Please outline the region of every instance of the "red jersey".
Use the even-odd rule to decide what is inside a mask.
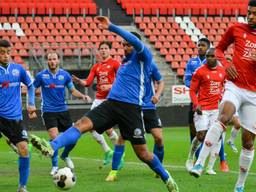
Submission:
[[[110,58],[105,61],[100,62],[95,64],[94,65],[91,69],[89,74],[86,80],[85,79],[86,86],[90,86],[92,84],[95,77],[96,75],[97,79],[97,87],[96,98],[99,99],[105,99],[107,96],[110,90],[104,90],[106,91],[101,90],[101,85],[112,84],[113,84],[118,69],[120,64],[118,61],[111,58]]]
[[[202,110],[211,110],[218,109],[218,104],[222,97],[222,93],[224,88],[224,83],[226,76],[225,69],[221,66],[216,66],[216,68],[212,69],[207,66],[207,64],[204,64],[196,70],[192,77],[190,88],[190,96],[193,103],[196,108],[199,105],[201,105]]]
[[[222,63],[224,67],[228,67],[231,63],[230,63],[225,59],[224,52],[230,44],[234,43],[234,50],[233,63],[238,73],[239,77],[235,79],[228,79],[241,88],[253,91],[256,91],[256,34],[256,30],[251,28],[248,24],[244,23],[237,23],[229,28],[223,36],[221,40],[216,48],[216,56],[218,60]]]

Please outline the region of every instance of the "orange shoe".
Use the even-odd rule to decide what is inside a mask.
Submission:
[[[220,170],[223,172],[229,172],[229,165],[228,167],[227,161],[222,161],[220,164]]]

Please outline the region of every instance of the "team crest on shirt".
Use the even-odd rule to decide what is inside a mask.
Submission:
[[[42,78],[46,79],[49,79],[50,78],[49,74],[44,74],[43,73]]]
[[[12,75],[15,76],[19,76],[20,73],[19,70],[15,69],[12,70]]]
[[[136,128],[135,130],[134,128],[134,133],[133,137],[136,138],[142,138],[142,132],[140,128]]]
[[[64,76],[63,75],[59,75],[58,78],[58,80],[61,80],[59,81],[64,80]]]

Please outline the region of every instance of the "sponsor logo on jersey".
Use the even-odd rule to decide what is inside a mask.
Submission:
[[[43,73],[42,78],[46,79],[49,79],[50,78],[49,74],[44,74]]]

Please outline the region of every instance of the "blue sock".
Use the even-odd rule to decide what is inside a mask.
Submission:
[[[57,150],[55,151],[54,152],[54,153],[52,157],[52,167],[58,167],[58,150]]]
[[[221,147],[219,153],[220,158],[220,162],[227,160],[225,158],[224,150],[224,147],[223,138],[221,142]]]
[[[156,144],[155,143],[153,153],[157,156],[161,163],[162,163],[164,156],[164,146],[159,146]]]
[[[68,157],[69,154],[72,149],[74,148],[76,144],[72,144],[67,146],[64,148],[64,150],[61,155],[61,158],[64,159],[67,157]]]
[[[203,143],[201,143],[195,154],[196,159],[198,159],[199,155],[203,145]]]
[[[66,131],[61,134],[51,142],[50,143],[54,151],[59,149],[59,148],[67,146],[71,144],[75,144],[80,137],[81,136],[81,132],[76,128],[74,127],[70,127],[70,128],[66,130]]]
[[[150,168],[157,174],[161,176],[161,178],[165,183],[168,180],[169,176],[167,172],[164,168],[156,155],[155,154],[151,162],[147,163]]]
[[[112,162],[112,170],[118,170],[119,164],[120,164],[123,153],[124,153],[125,145],[115,145],[113,157]]]
[[[18,163],[19,161],[19,185],[24,186],[26,185],[29,177],[30,169],[30,161],[29,157],[23,157],[19,156]]]

